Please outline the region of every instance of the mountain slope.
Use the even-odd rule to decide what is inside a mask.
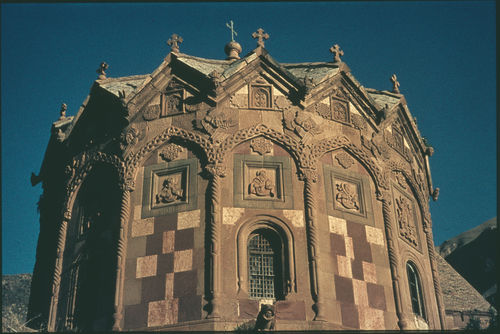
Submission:
[[[446,241],[441,245],[437,249],[441,256],[461,275],[493,305],[498,309],[497,286],[497,279],[496,270],[498,233],[496,217],[476,227],[460,234],[453,238]]]

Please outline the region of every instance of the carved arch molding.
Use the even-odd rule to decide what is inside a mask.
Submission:
[[[300,173],[304,175],[316,171],[318,160],[327,152],[342,148],[348,152],[354,157],[367,169],[373,180],[378,194],[382,194],[382,189],[389,190],[388,177],[371,157],[371,152],[354,144],[345,136],[338,136],[332,137],[308,144],[298,141],[287,135],[270,128],[264,124],[260,124],[240,130],[219,143],[215,143],[206,135],[171,126],[135,151],[130,152],[123,158],[116,155],[112,155],[97,151],[86,151],[74,157],[66,169],[69,178],[66,188],[66,202],[64,207],[66,213],[71,206],[76,192],[88,174],[97,163],[106,163],[112,165],[117,171],[123,188],[132,191],[135,187],[135,178],[138,170],[144,160],[150,153],[169,141],[174,137],[197,145],[206,156],[208,165],[223,166],[229,153],[235,147],[245,141],[258,137],[264,137],[279,144],[289,152],[297,166]],[[402,162],[395,163],[390,161],[387,163],[390,170],[401,171],[417,195],[417,201],[423,205],[422,209],[426,209],[423,195],[413,179],[412,175]]]

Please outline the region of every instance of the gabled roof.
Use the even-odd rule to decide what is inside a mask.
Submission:
[[[133,92],[139,87],[140,87],[149,75],[150,74],[145,75],[137,75],[124,77],[114,78],[109,78],[98,81],[100,86],[109,92],[113,94],[118,97],[121,92],[125,92],[126,96]]]
[[[390,91],[380,91],[375,89],[369,88],[365,88],[369,96],[372,98],[379,108],[379,109],[385,107],[386,103],[388,105],[389,109],[391,109],[401,101],[401,95],[389,92]]]
[[[481,294],[476,290],[444,259],[436,252],[435,256],[438,267],[443,298],[446,310],[455,311],[471,311],[476,310],[486,312],[488,312],[491,306]]]

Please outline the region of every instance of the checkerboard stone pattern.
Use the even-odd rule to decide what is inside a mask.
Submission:
[[[330,236],[332,256],[337,265],[337,269],[334,275],[334,284],[337,299],[340,303],[341,307],[342,325],[347,328],[373,330],[381,330],[386,328],[384,314],[387,310],[386,297],[383,284],[377,280],[377,266],[374,262],[371,248],[385,245],[384,237],[382,229],[330,216],[329,217]]]
[[[132,253],[129,257],[126,271],[125,295],[136,295],[136,297],[127,297],[125,303],[125,330],[164,326],[186,321],[201,319],[201,307],[202,299],[201,294],[197,294],[198,270],[194,264],[194,230],[200,226],[200,209],[144,219],[140,219],[140,215],[134,215],[129,243]]]

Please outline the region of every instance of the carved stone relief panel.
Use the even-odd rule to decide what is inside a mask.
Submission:
[[[335,178],[334,181],[334,189],[333,189],[335,201],[335,207],[341,210],[345,210],[359,214],[363,212],[361,200],[361,188],[360,184],[341,179],[342,178]]]
[[[161,104],[161,117],[164,117],[172,115],[180,114],[184,113],[184,103],[185,93],[184,89],[176,89],[174,90],[170,90],[166,92],[162,95]]]
[[[271,109],[273,100],[272,95],[272,86],[267,84],[250,84],[249,104],[248,102],[250,108],[259,109]]]
[[[332,96],[331,101],[331,119],[337,121],[344,123],[349,123],[350,119],[350,114],[349,105],[348,101]]]
[[[395,220],[397,225],[400,237],[414,248],[420,250],[419,235],[416,222],[417,222],[416,206],[413,200],[395,185],[393,186],[394,210]]]
[[[196,195],[197,159],[187,159],[172,162],[146,166],[144,170],[144,181],[142,211],[141,217],[144,218],[163,215],[169,213],[196,209],[197,201]]]
[[[373,225],[373,214],[371,201],[369,180],[367,176],[358,173],[354,171],[349,171],[341,168],[337,168],[324,164],[323,167],[325,183],[327,213],[332,216],[357,222]],[[342,156],[343,151],[336,155]]]
[[[335,158],[341,166],[345,169],[347,169],[352,166],[355,162],[354,160],[347,152],[343,151],[335,155]]]
[[[297,107],[293,107],[283,112],[283,122],[285,128],[292,131],[297,135],[304,140],[310,138],[315,135],[323,132],[323,128],[313,120],[311,113],[304,111]]]
[[[239,207],[258,207],[267,208],[288,209],[292,208],[292,185],[291,178],[290,161],[288,157],[282,157],[234,154],[234,206]]]

